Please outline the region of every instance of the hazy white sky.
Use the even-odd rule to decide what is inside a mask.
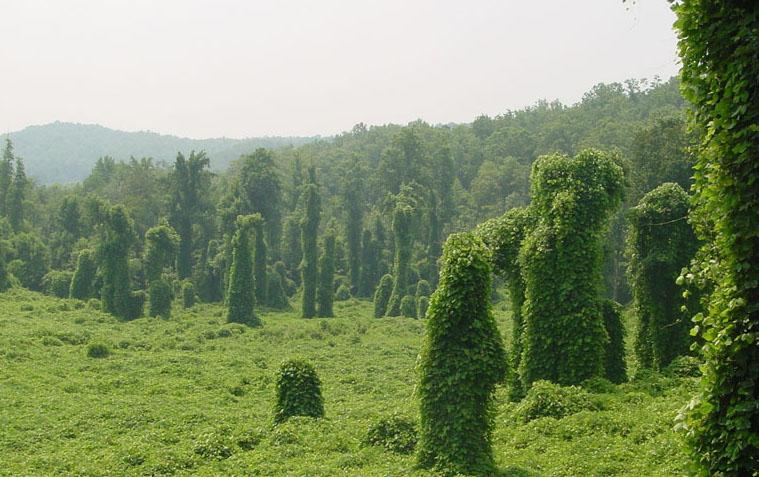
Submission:
[[[665,0],[639,0],[634,4],[611,0],[169,0],[0,0],[0,133],[55,120],[99,124],[123,130],[146,130],[192,137],[333,134],[350,128],[359,121],[370,124],[403,123],[420,118],[432,123],[471,121],[475,116],[524,107],[541,98],[575,102],[594,84],[635,77],[670,76],[677,72],[676,39],[671,27],[674,18]]]

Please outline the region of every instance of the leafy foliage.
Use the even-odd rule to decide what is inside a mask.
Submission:
[[[149,305],[149,316],[154,317],[161,317],[165,319],[170,319],[173,296],[173,290],[171,285],[163,278],[159,278],[151,281],[148,289]]]
[[[42,286],[46,293],[52,295],[62,298],[68,297],[70,288],[72,281],[73,273],[69,271],[50,271],[42,278]]]
[[[122,205],[106,206],[99,213],[101,221],[98,254],[103,281],[101,296],[103,310],[123,319],[132,319],[142,315],[142,299],[137,295],[131,293],[128,262],[129,250],[136,238],[134,232],[133,223],[126,210]]]
[[[364,445],[379,446],[391,452],[402,454],[409,454],[413,452],[418,441],[416,423],[409,419],[396,415],[379,419],[379,420],[371,425],[363,441]]]
[[[97,271],[97,265],[95,253],[89,249],[83,249],[78,255],[76,267],[74,274],[72,278],[69,293],[69,297],[83,300],[95,297],[95,283]]]
[[[416,301],[415,297],[411,295],[405,295],[401,301],[400,310],[401,316],[411,318],[417,318]]]
[[[584,410],[595,409],[588,393],[578,386],[564,386],[541,380],[533,383],[526,395],[519,405],[515,413],[522,422],[527,422],[544,417],[551,417],[559,419]]]
[[[395,246],[395,256],[393,264],[393,271],[394,281],[386,312],[386,316],[397,316],[401,314],[401,301],[406,294],[409,283],[412,240],[411,231],[416,212],[414,206],[413,200],[410,196],[408,190],[404,189],[396,198],[396,203],[393,212],[392,226]]]
[[[183,280],[181,287],[182,303],[184,308],[188,309],[193,307],[197,301],[197,297],[195,288],[191,280]]]
[[[304,416],[318,418],[324,416],[324,405],[321,390],[321,383],[312,365],[302,360],[290,359],[281,365],[276,378],[276,401],[274,413],[274,421],[276,425],[294,416]]]
[[[374,304],[374,316],[377,318],[385,316],[388,304],[393,287],[393,283],[394,281],[392,275],[386,274],[381,279],[376,289],[373,302]]]
[[[335,251],[335,242],[336,238],[334,229],[329,229],[324,236],[323,241],[322,253],[319,263],[319,280],[317,294],[317,316],[322,317],[330,317],[334,316],[333,308],[334,292]]]
[[[635,343],[636,358],[641,366],[663,369],[677,356],[687,354],[692,342],[689,331],[692,326],[682,309],[686,303],[676,282],[682,269],[687,266],[698,248],[698,243],[691,226],[687,221],[689,205],[689,196],[681,187],[674,183],[666,183],[647,193],[629,213],[630,229],[628,236],[629,273],[639,325]]]
[[[468,233],[450,235],[444,247],[439,285],[432,296],[427,316],[425,335],[418,363],[419,383],[417,389],[420,405],[420,434],[418,462],[421,467],[441,469],[445,472],[482,475],[493,475],[493,458],[491,445],[493,393],[496,385],[505,377],[507,366],[506,353],[490,308],[491,269],[487,250],[480,240]]]
[[[625,331],[624,324],[622,320],[622,306],[612,300],[605,299],[602,303],[602,313],[604,321],[604,326],[609,339],[606,349],[604,366],[606,379],[613,383],[619,384],[627,381],[627,374],[625,354]]]
[[[301,235],[302,261],[301,265],[303,293],[302,302],[302,317],[309,318],[316,316],[316,293],[318,278],[317,258],[318,252],[317,240],[321,206],[317,184],[311,183],[305,186],[303,194],[305,213],[301,223]]]
[[[232,244],[232,264],[230,269],[229,288],[227,296],[227,322],[241,323],[253,326],[261,326],[261,321],[254,311],[255,301],[255,287],[250,246],[248,237],[252,225],[256,222],[262,220],[259,214],[238,216],[236,223],[236,230]]]
[[[595,150],[585,150],[573,158],[559,154],[540,157],[534,164],[532,174],[532,207],[537,218],[536,224],[526,237],[519,256],[525,287],[523,352],[519,372],[525,387],[538,380],[546,380],[565,385],[578,384],[590,377],[603,375],[605,352],[608,341],[601,312],[600,293],[603,237],[609,218],[621,201],[623,189],[623,171],[614,155]]]
[[[510,354],[510,367],[512,371],[508,378],[510,399],[516,401],[524,397],[524,387],[519,377],[519,369],[521,357],[523,351],[522,338],[524,328],[522,310],[525,299],[525,284],[519,259],[519,252],[526,236],[533,226],[535,221],[533,216],[528,208],[512,208],[500,217],[488,220],[477,227],[475,232],[489,249],[494,272],[505,281],[509,295],[513,321]]]
[[[753,475],[759,467],[759,381],[759,303],[759,162],[759,66],[759,6],[756,2],[716,0],[684,0],[674,4],[682,65],[682,93],[693,106],[692,124],[704,132],[695,170],[695,201],[698,211],[695,219],[699,236],[709,241],[700,257],[705,260],[694,268],[706,275],[696,278],[710,280],[716,285],[706,299],[706,313],[696,315],[696,332],[704,341],[702,351],[706,361],[700,396],[692,404],[684,422],[692,456],[700,475]]]

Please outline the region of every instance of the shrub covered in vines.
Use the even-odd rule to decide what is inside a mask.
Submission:
[[[419,379],[417,391],[420,402],[420,434],[418,464],[424,468],[434,468],[449,473],[460,473],[470,475],[493,475],[493,458],[491,444],[493,397],[496,384],[504,378],[507,368],[507,358],[502,341],[490,308],[491,270],[487,250],[481,241],[471,233],[451,234],[444,247],[439,285],[431,298],[427,317],[425,335],[419,359]]]
[[[75,270],[71,282],[69,292],[69,297],[83,300],[92,298],[96,295],[95,285],[97,270],[97,263],[95,253],[91,250],[85,249],[80,251],[78,256]]]
[[[319,280],[317,292],[317,316],[322,317],[330,317],[334,316],[333,310],[334,292],[335,254],[336,239],[334,229],[328,229],[324,236],[323,241],[322,253],[319,263]]]
[[[578,384],[590,377],[603,376],[605,355],[608,339],[602,315],[600,294],[604,236],[610,216],[621,202],[624,184],[623,170],[615,155],[596,150],[584,150],[573,158],[560,154],[543,156],[537,159],[532,168],[532,209],[537,221],[527,234],[519,254],[519,260],[525,284],[523,352],[519,372],[525,387],[537,380],[546,380],[564,385]]]
[[[324,416],[324,407],[320,380],[313,366],[309,363],[301,360],[291,359],[281,365],[276,378],[276,400],[274,412],[274,421],[276,425],[294,416],[304,416],[318,418]]]
[[[677,356],[688,354],[692,340],[690,334],[691,320],[682,310],[685,303],[682,291],[676,282],[683,268],[687,266],[698,248],[698,242],[691,226],[688,222],[689,196],[677,183],[665,183],[646,194],[629,213],[630,226],[627,245],[628,269],[638,322],[638,330],[635,340],[636,357],[640,365],[660,370],[664,368]]]

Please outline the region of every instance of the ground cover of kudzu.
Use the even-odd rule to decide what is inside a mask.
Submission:
[[[16,288],[0,295],[0,476],[54,475],[101,476],[140,475],[209,476],[213,475],[310,476],[427,476],[433,474],[414,470],[414,455],[398,453],[365,443],[369,428],[394,414],[414,421],[418,404],[413,397],[416,362],[425,322],[406,318],[372,318],[372,303],[353,300],[335,302],[336,318],[304,320],[292,313],[262,311],[263,328],[225,323],[221,305],[198,305],[188,311],[176,306],[169,320],[145,318],[123,323],[81,301],[57,299]],[[560,417],[537,417],[524,405],[508,403],[506,389],[499,388],[493,441],[496,460],[501,476],[667,476],[684,474],[686,459],[673,423],[678,411],[695,391],[695,377],[637,373],[636,380],[617,386],[595,381],[584,390],[569,389],[563,407],[546,407]],[[275,375],[280,362],[295,357],[312,361],[321,379],[326,411],[325,419],[295,418],[274,428],[272,421]],[[511,334],[507,311],[499,303],[494,310],[507,346]]]

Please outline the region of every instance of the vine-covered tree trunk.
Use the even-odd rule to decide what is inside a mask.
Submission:
[[[490,308],[491,269],[486,248],[473,234],[451,234],[444,247],[439,285],[431,297],[427,317],[425,336],[420,355],[418,393],[420,401],[420,433],[418,459],[420,467],[435,468],[446,473],[488,476],[493,475],[493,458],[491,444],[493,394],[497,383],[503,379],[507,368],[507,357]]]
[[[302,303],[302,318],[313,318],[316,314],[316,290],[318,279],[317,259],[318,251],[317,239],[320,214],[320,199],[316,184],[311,183],[306,185],[304,193],[305,215],[301,224],[302,265],[301,263],[303,292]]]

